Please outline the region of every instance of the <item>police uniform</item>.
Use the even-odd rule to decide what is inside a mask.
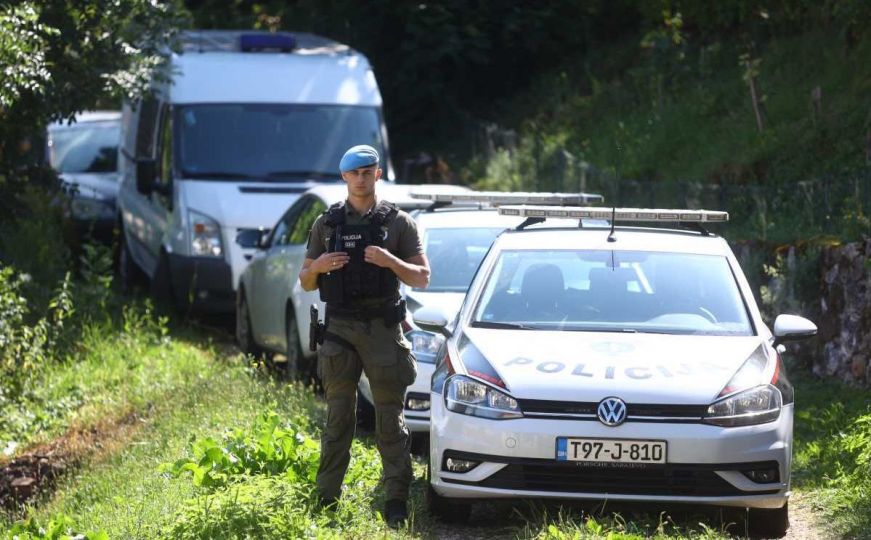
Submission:
[[[318,351],[318,374],[322,382],[327,403],[327,419],[321,440],[321,456],[316,485],[323,500],[339,498],[342,482],[350,460],[350,448],[356,425],[357,386],[362,370],[368,376],[375,404],[377,446],[382,459],[384,484],[387,500],[407,500],[412,474],[409,450],[410,434],[402,416],[406,387],[414,381],[416,374],[415,358],[399,324],[404,302],[400,306],[399,281],[391,270],[364,262],[362,253],[367,245],[379,245],[400,259],[405,260],[424,253],[415,224],[408,215],[382,200],[362,216],[347,202],[334,205],[316,220],[311,230],[306,257],[313,260],[328,251],[345,250],[351,258],[343,269],[318,276],[319,293],[327,305],[327,325],[324,340]]]

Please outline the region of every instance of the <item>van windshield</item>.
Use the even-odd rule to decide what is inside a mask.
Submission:
[[[339,179],[338,165],[343,154],[349,147],[360,144],[371,144],[384,156],[380,114],[376,107],[310,104],[203,104],[177,106],[173,124],[176,132],[176,166],[184,178],[290,181],[313,179]]]

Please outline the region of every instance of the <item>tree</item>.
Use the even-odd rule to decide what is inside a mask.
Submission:
[[[39,161],[40,148],[37,144],[48,122],[72,118],[78,112],[93,108],[102,103],[119,103],[122,96],[136,96],[145,91],[154,70],[161,64],[176,31],[186,20],[186,12],[173,0],[47,0],[7,2],[0,9],[0,151],[0,195],[10,187],[4,185],[19,179]]]

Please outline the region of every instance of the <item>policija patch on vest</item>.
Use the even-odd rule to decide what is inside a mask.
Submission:
[[[359,242],[363,240],[363,234],[359,233],[354,233],[350,234],[345,234],[341,235],[341,245],[344,251],[356,250]]]

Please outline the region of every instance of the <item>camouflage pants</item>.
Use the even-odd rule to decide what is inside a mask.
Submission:
[[[414,381],[416,374],[415,360],[409,344],[402,334],[399,324],[387,328],[380,319],[365,321],[332,318],[329,323],[329,332],[337,335],[353,345],[354,350],[333,341],[325,340],[318,352],[318,373],[322,381],[327,403],[327,419],[321,440],[321,454],[317,480],[318,491],[323,498],[339,497],[342,483],[350,460],[350,448],[356,425],[356,408],[357,386],[362,370],[366,373],[373,394],[376,418],[376,441],[382,460],[384,485],[387,499],[407,499],[412,476],[410,453],[410,434],[402,416],[406,387]]]

